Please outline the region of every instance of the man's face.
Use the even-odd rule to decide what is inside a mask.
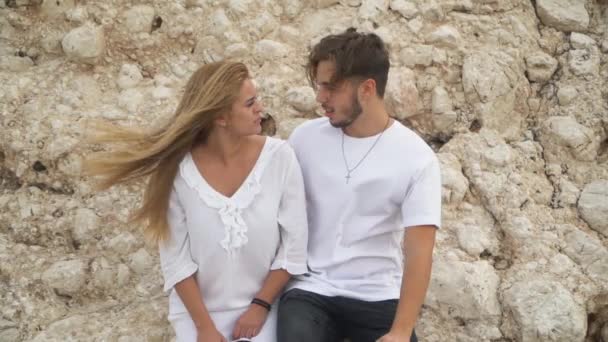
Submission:
[[[332,61],[322,61],[317,65],[316,78],[316,82],[317,92],[316,99],[321,105],[332,126],[341,128],[349,126],[363,112],[357,96],[357,82],[346,80],[341,81],[338,83],[333,83],[332,79],[335,72],[335,63]]]

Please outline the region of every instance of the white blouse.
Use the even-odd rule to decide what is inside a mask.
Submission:
[[[233,196],[227,197],[213,189],[201,175],[189,153],[181,161],[170,198],[168,217],[170,229],[170,238],[160,244],[161,267],[165,280],[164,291],[171,290],[175,284],[195,273],[202,297],[208,310],[214,312],[246,308],[260,289],[270,270],[283,269],[294,275],[306,273],[307,241],[308,237],[304,187],[300,168],[294,152],[286,142],[278,139],[267,137],[259,157],[251,172]],[[170,315],[188,312],[175,291],[170,292]]]

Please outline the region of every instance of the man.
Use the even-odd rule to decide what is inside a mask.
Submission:
[[[386,47],[378,35],[358,33],[352,28],[341,34],[327,36],[311,49],[307,67],[308,75],[317,92],[317,100],[324,109],[326,117],[306,122],[294,131],[290,139],[301,165],[306,186],[309,226],[309,273],[296,278],[282,298],[279,308],[278,342],[337,342],[347,338],[352,342],[390,342],[417,341],[414,328],[429,283],[436,228],[440,227],[441,205],[441,186],[438,160],[429,146],[416,134],[388,116],[383,100],[390,64]]]

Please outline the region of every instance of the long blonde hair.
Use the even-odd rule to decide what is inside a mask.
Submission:
[[[229,113],[238,96],[243,82],[251,76],[243,63],[223,61],[204,65],[194,72],[187,83],[183,96],[177,108],[173,119],[162,127],[151,131],[108,124],[95,124],[95,135],[91,142],[112,145],[112,151],[94,153],[84,163],[85,174],[99,177],[98,189],[103,190],[118,184],[140,179],[149,176],[146,186],[142,206],[132,215],[132,221],[144,223],[146,236],[155,242],[166,240],[168,236],[167,212],[174,179],[177,174],[180,161],[196,144],[204,142],[213,128],[215,120],[220,116]]]

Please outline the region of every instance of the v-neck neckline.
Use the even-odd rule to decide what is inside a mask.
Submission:
[[[230,197],[217,190],[207,181],[195,162],[192,152],[188,152],[188,156],[192,165],[202,184],[203,184],[212,192],[221,198],[226,201],[234,201],[237,197],[242,191],[245,186],[249,183],[251,177],[253,177],[257,170],[263,157],[266,152],[269,138],[265,136],[263,145],[252,168],[236,190]]]

